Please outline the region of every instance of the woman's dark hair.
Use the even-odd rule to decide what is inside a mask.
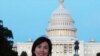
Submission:
[[[43,42],[47,42],[48,44],[49,49],[48,54],[48,56],[51,56],[52,52],[52,44],[50,40],[50,38],[49,40],[46,36],[42,36],[38,38],[38,40],[37,38],[33,44],[31,52],[32,52],[32,56],[36,56],[35,53],[35,49],[37,46],[38,45],[42,43]]]

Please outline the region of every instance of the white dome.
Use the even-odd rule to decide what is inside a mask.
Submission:
[[[66,11],[66,10],[63,5],[64,4],[60,4],[58,8],[54,11],[51,17],[51,20],[49,24],[48,29],[74,29],[75,28],[73,24],[74,22],[71,17],[68,11]]]
[[[59,6],[53,13],[53,15],[62,14],[68,14],[70,13],[66,10],[65,9],[63,5],[59,5]]]
[[[50,19],[49,24],[47,30],[47,35],[49,36],[53,35],[51,36],[66,36],[75,37],[76,28],[74,26],[74,22],[68,11],[64,8],[64,3],[63,5],[64,1],[65,0],[59,0],[60,2],[59,6],[55,11],[54,9],[53,13],[51,17],[51,21]]]

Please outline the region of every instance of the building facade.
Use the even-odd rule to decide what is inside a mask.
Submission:
[[[77,39],[76,35],[76,31],[77,31],[74,25],[74,23],[75,23],[70,14],[65,8],[64,5],[64,0],[59,0],[59,5],[56,10],[54,10],[51,16],[51,18],[48,24],[48,26],[46,32],[47,32],[46,35],[47,35],[50,40],[51,38],[52,44],[53,42],[52,56],[73,56],[75,54],[74,47],[74,43]],[[100,52],[100,48],[98,47],[100,47],[100,43],[98,43],[94,40],[92,40],[89,42],[79,41],[79,52],[78,50],[79,56],[96,56],[97,53]],[[22,43],[18,43],[16,44],[17,46],[18,55],[20,56],[20,55],[22,51],[26,51],[28,55],[29,56],[31,56],[31,51],[32,43],[34,42],[30,41],[27,41],[29,42]]]

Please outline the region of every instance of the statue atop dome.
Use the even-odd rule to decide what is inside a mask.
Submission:
[[[59,0],[59,2],[60,6],[64,7],[64,0]]]
[[[60,4],[64,3],[64,0],[59,0]]]

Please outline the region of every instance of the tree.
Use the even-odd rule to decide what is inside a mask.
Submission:
[[[4,21],[0,20],[0,56],[16,56],[17,54],[17,52],[12,50],[13,46],[13,41],[12,38],[13,40],[13,35],[11,30],[6,27],[3,26],[3,22]]]
[[[27,55],[26,51],[22,51],[21,55],[19,56],[27,56]]]
[[[100,52],[99,51],[96,55],[96,56],[100,56]]]

